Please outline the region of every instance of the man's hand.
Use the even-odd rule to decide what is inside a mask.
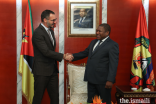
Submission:
[[[68,53],[64,54],[64,59],[70,62],[71,61],[74,59],[73,55],[71,53]]]
[[[105,87],[106,88],[110,89],[111,87],[112,89],[113,83],[109,81],[108,81],[107,80]]]

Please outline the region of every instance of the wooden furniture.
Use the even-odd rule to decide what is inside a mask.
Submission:
[[[152,91],[145,91],[147,92],[142,91],[142,89],[139,90],[141,91],[132,91],[130,86],[116,86],[116,92],[115,97],[116,95],[117,104],[121,104],[119,103],[123,104],[123,100],[128,99],[129,99],[129,101],[142,98],[147,102],[147,101],[151,101],[150,102],[149,104],[155,104],[156,92],[156,87],[154,87],[150,90]],[[124,102],[125,104],[127,103],[125,102]]]

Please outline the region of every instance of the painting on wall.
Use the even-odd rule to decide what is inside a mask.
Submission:
[[[95,2],[68,2],[68,37],[92,37],[96,36],[96,29],[99,24],[99,2],[97,1]]]

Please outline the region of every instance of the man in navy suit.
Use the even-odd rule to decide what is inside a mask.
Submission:
[[[80,19],[75,20],[74,23],[74,28],[93,28],[93,21],[91,17],[90,19],[87,15],[87,11],[84,9],[80,9],[79,16],[80,14]]]
[[[114,82],[115,84],[115,79],[117,70],[119,54],[119,49],[118,45],[115,41],[111,40],[109,36],[110,34],[111,29],[109,25],[107,24],[100,24],[96,30],[96,35],[97,39],[93,40],[90,44],[84,51],[77,53],[73,54],[74,59],[71,61],[74,61],[88,57],[85,73],[84,77],[84,81],[87,81],[88,83],[88,97],[87,101],[88,103],[92,103],[93,102],[92,99],[96,95],[100,96],[102,100],[102,102],[106,102],[107,104],[111,104],[111,89]]]

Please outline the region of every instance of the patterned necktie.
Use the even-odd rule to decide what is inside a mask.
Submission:
[[[47,32],[49,36],[52,43],[53,46],[54,44],[54,40],[51,34],[50,28],[49,30],[48,28]]]

